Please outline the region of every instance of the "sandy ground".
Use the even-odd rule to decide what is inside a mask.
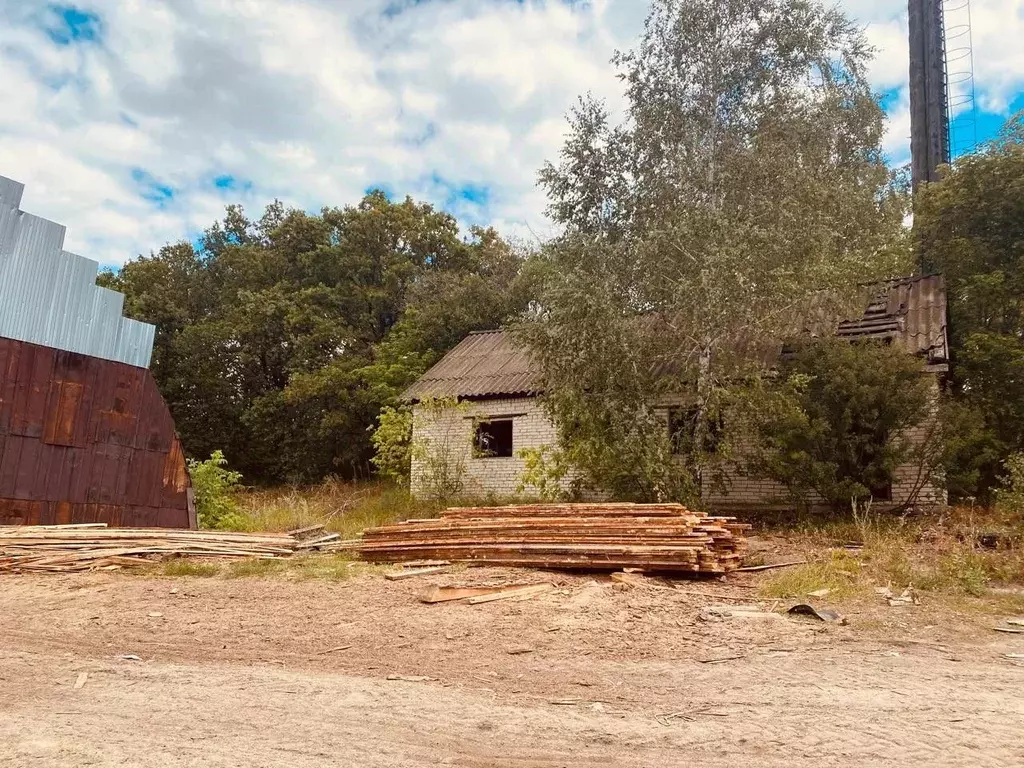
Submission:
[[[562,766],[1024,766],[1024,665],[1004,654],[1024,652],[1024,635],[1000,635],[960,617],[936,617],[926,606],[894,609],[882,605],[857,608],[843,627],[781,616],[721,616],[715,605],[751,603],[753,579],[622,589],[605,580],[493,569],[474,569],[444,576],[389,583],[373,573],[338,582],[274,579],[158,578],[117,574],[0,577],[0,766],[24,766],[205,766],[453,766],[534,768]],[[552,580],[559,588],[528,602],[423,605],[415,596],[428,583],[489,583]]]

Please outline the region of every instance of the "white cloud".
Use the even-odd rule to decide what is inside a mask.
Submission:
[[[502,231],[526,237],[551,235],[535,174],[545,159],[554,159],[564,135],[564,116],[579,94],[591,91],[621,106],[621,86],[609,61],[616,48],[628,48],[642,27],[646,4],[640,0],[344,0],[33,0],[0,0],[0,173],[27,183],[24,207],[69,226],[68,248],[114,264],[183,237],[192,237],[218,217],[227,202],[243,201],[255,215],[273,196],[308,209],[356,202],[368,186],[379,185],[446,206],[466,223],[492,223]],[[1024,0],[973,0],[974,41],[979,100],[988,110],[1005,110],[1024,85]],[[888,0],[844,0],[845,8],[861,22],[879,52],[870,74],[879,90],[895,93],[885,147],[894,160],[906,159],[909,129],[906,100],[907,57],[905,3]],[[62,46],[53,40],[61,3],[97,17],[83,39]],[[224,175],[239,180],[234,189],[218,189],[213,182]],[[170,187],[174,197],[156,200],[155,187]]]

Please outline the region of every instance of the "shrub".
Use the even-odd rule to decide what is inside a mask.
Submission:
[[[1016,453],[1009,456],[1005,462],[1002,488],[997,491],[997,503],[1005,509],[1019,515],[1024,513],[1024,454]]]
[[[467,459],[473,448],[472,434],[465,435],[465,420],[468,409],[467,403],[450,398],[425,398],[419,402],[416,409],[429,434],[414,435],[414,410],[408,407],[384,408],[378,418],[378,424],[371,438],[376,450],[373,462],[383,474],[405,486],[410,486],[412,466],[416,462],[418,478],[417,495],[444,503],[463,495]]]
[[[382,409],[378,417],[378,423],[370,438],[376,452],[372,461],[382,475],[389,478],[402,485],[408,485],[410,480],[412,453],[413,411],[409,406],[392,407],[388,406]]]
[[[805,503],[814,491],[835,510],[849,509],[852,502],[862,502],[892,483],[895,468],[911,458],[914,447],[903,435],[903,431],[921,422],[929,411],[929,383],[918,360],[894,346],[833,339],[813,342],[798,350],[781,368],[779,383],[766,393],[755,414],[760,445],[749,465],[753,473],[783,483],[797,502]]]
[[[222,451],[216,449],[206,461],[189,460],[188,467],[194,492],[198,521],[201,528],[226,530],[243,528],[244,524],[235,495],[240,486],[241,473],[227,469],[227,461]]]

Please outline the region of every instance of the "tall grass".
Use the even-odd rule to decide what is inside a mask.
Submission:
[[[767,577],[760,588],[765,595],[775,597],[798,597],[826,587],[839,595],[869,594],[877,587],[891,586],[896,591],[912,586],[920,590],[956,595],[980,596],[997,584],[1024,584],[1024,529],[1018,517],[998,510],[988,512],[975,509],[951,508],[939,514],[911,517],[860,513],[851,520],[807,522],[778,531],[797,543],[805,545],[811,555],[810,563]]]
[[[249,531],[284,531],[314,525],[324,525],[328,531],[339,533],[345,539],[355,538],[363,529],[392,523],[411,518],[436,516],[440,510],[436,503],[412,499],[407,489],[383,482],[348,483],[335,479],[329,479],[315,486],[302,488],[293,487],[265,490],[247,490],[238,496],[242,529]]]

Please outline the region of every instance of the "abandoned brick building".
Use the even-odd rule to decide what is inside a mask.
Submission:
[[[511,496],[517,493],[526,464],[516,453],[521,449],[555,445],[557,433],[540,404],[539,374],[527,351],[513,341],[510,334],[497,330],[471,333],[406,391],[404,397],[414,405],[414,442],[436,449],[440,445],[455,453],[461,468],[465,494]],[[872,296],[861,318],[841,322],[836,333],[846,339],[874,339],[894,344],[923,360],[925,374],[933,378],[936,395],[948,370],[947,304],[944,280],[939,276],[905,278],[885,283]],[[701,490],[706,505],[724,511],[775,506],[785,502],[786,490],[775,482],[746,475],[739,461],[726,471],[724,488],[708,481]],[[886,501],[892,506],[935,504],[944,500],[943,492],[931,482],[919,465],[899,466]],[[422,455],[413,459],[412,486],[414,494],[424,495],[427,469]],[[462,406],[438,411],[421,406],[425,399],[456,398]],[[925,422],[912,429],[909,436],[914,442],[927,439],[934,422]],[[483,441],[486,451],[474,449]],[[667,430],[669,408],[664,408]]]

